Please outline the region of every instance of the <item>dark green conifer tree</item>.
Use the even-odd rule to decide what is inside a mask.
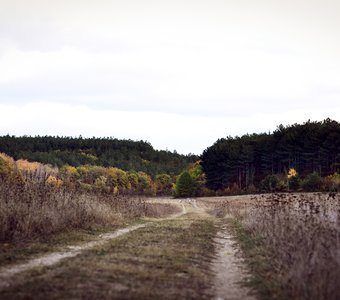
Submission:
[[[188,171],[183,171],[178,177],[176,181],[175,192],[175,196],[178,197],[182,198],[189,197],[193,196],[195,191],[194,189],[195,185],[194,181]]]

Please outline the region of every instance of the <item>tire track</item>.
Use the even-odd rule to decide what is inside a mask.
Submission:
[[[25,263],[14,265],[13,266],[0,268],[0,291],[9,286],[10,286],[13,280],[14,276],[20,273],[39,267],[46,267],[54,265],[60,262],[61,260],[74,257],[80,254],[84,251],[106,243],[108,241],[129,233],[138,229],[148,226],[152,222],[148,222],[148,223],[136,225],[120,229],[114,232],[99,235],[99,240],[88,242],[81,245],[73,246],[68,246],[62,251],[55,252],[36,258],[32,259]],[[184,204],[182,204],[182,211],[179,213],[166,218],[163,218],[156,221],[162,221],[177,218],[187,213],[186,209]]]

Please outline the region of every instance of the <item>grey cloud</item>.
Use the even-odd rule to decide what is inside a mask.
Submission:
[[[199,81],[188,88],[186,97],[172,91],[177,89],[178,74],[181,75],[180,80],[188,79],[200,71],[200,66],[204,64],[209,65],[209,55],[202,57],[203,62],[198,61],[193,66],[196,70],[191,70],[185,65],[191,57],[180,57],[182,64],[173,58],[178,73],[170,74],[168,64],[159,69],[161,62],[171,59],[156,49],[161,45],[169,49],[174,45],[185,48],[183,40],[175,38],[185,29],[179,26],[172,37],[167,37],[167,30],[157,31],[157,25],[169,29],[180,21],[192,28],[199,23],[200,16],[205,16],[204,22],[214,25],[214,19],[203,13],[193,17],[194,12],[188,9],[192,3],[186,0],[183,7],[178,1],[173,5],[170,17],[160,4],[150,2],[146,4],[129,1],[126,5],[119,1],[100,1],[95,5],[89,1],[64,1],[53,5],[45,1],[10,1],[3,6],[4,10],[0,15],[0,36],[24,52],[35,51],[39,53],[59,52],[65,46],[73,46],[91,55],[105,53],[113,54],[117,53],[124,54],[127,62],[135,59],[135,55],[143,48],[154,47],[153,53],[161,55],[157,60],[148,59],[144,66],[125,65],[119,66],[86,66],[85,60],[83,70],[50,70],[33,78],[18,79],[9,83],[0,83],[0,103],[12,103],[23,104],[37,101],[67,103],[83,105],[99,110],[154,111],[186,115],[213,116],[247,116],[259,112],[278,112],[282,110],[303,108],[306,104],[315,109],[321,106],[336,107],[335,99],[328,96],[340,96],[339,84],[328,87],[321,84],[317,87],[309,86],[309,93],[297,97],[293,89],[288,99],[277,94],[261,96],[261,92],[253,95],[244,95],[241,87],[237,95],[200,95],[201,88],[207,78],[220,75],[206,74]],[[219,50],[229,46],[241,52],[245,49],[237,45],[232,45],[233,37],[242,37],[242,23],[246,23],[246,30],[252,27],[254,20],[238,22],[238,27],[232,27],[233,23],[229,24],[232,30],[227,31],[221,15],[237,6],[237,1],[213,1],[214,5],[205,5],[202,0],[199,5],[203,9],[210,9],[213,17],[220,12],[211,9],[217,2],[222,10],[216,27],[221,33],[218,40],[211,44],[205,45],[207,50],[214,47]],[[265,37],[263,41],[253,45],[246,44],[245,48],[266,54],[282,55],[287,59],[304,57],[305,52],[290,45],[285,45],[286,40],[280,41],[279,31],[275,31],[278,41],[273,42]],[[245,90],[251,84],[240,76],[240,81]],[[121,11],[123,18],[115,23],[110,23]],[[161,16],[155,16],[152,12],[153,6],[158,6],[157,13],[162,12]],[[298,27],[298,23],[290,24],[282,23],[293,30]],[[264,11],[253,10],[256,16],[262,16]],[[200,32],[188,30],[187,39],[193,38],[190,34]],[[221,84],[227,90],[231,88],[227,82]],[[155,18],[148,25],[143,24],[149,18]],[[198,33],[197,42],[205,42]],[[261,69],[252,71],[260,77]],[[172,22],[162,22],[162,17],[167,18]],[[339,35],[334,35],[334,42],[339,41]],[[294,3],[288,2],[287,7],[294,7]],[[315,37],[315,43],[318,43],[319,32]],[[316,20],[314,25],[325,22]],[[304,23],[304,19],[302,15],[300,22]],[[241,5],[236,11],[242,11]],[[223,50],[220,59],[224,59]],[[142,6],[145,10],[137,11]],[[324,57],[320,56],[321,65]],[[285,87],[286,81],[280,84]],[[270,2],[262,1],[262,5]],[[286,14],[284,20],[291,15]],[[264,34],[260,30],[259,37]],[[304,6],[307,2],[300,1]],[[334,30],[339,34],[339,28]],[[182,76],[185,70],[188,74]],[[247,30],[245,36],[250,35]],[[218,43],[225,40],[225,44]],[[276,73],[268,75],[274,77]],[[248,71],[245,67],[244,74]],[[189,49],[195,51],[194,47]]]

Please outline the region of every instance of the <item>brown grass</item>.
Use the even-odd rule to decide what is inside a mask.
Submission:
[[[15,284],[0,292],[2,299],[213,299],[211,288],[213,276],[209,269],[214,251],[214,239],[217,229],[214,219],[194,214],[188,214],[180,218],[158,222],[152,222],[146,227],[137,230],[89,250],[72,259],[63,261],[59,264],[49,268],[32,270],[29,274],[18,274]]]
[[[0,242],[7,242],[28,240],[35,239],[43,239],[60,232],[73,229],[94,229],[106,227],[118,226],[131,220],[146,216],[155,217],[176,211],[176,209],[169,205],[164,206],[147,203],[143,199],[139,198],[116,197],[108,195],[86,193],[77,191],[69,191],[62,189],[58,189],[40,182],[32,182],[28,181],[24,184],[19,184],[12,181],[0,181]]]
[[[327,194],[315,193],[313,194],[277,194],[253,197],[254,204],[245,206],[234,205],[232,201],[220,203],[217,208],[231,214],[241,226],[236,232],[246,254],[251,267],[258,283],[262,283],[262,295],[272,299],[340,299],[339,281],[340,275],[340,199],[339,194]]]

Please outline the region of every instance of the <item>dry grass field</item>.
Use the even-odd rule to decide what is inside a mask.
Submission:
[[[0,188],[0,218],[1,226],[0,279],[19,264],[41,256],[46,253],[67,251],[89,244],[94,245],[49,266],[32,267],[7,278],[7,284],[0,289],[1,299],[182,299],[214,299],[217,291],[216,278],[242,281],[236,284],[224,283],[237,295],[249,295],[250,299],[340,299],[340,290],[338,286],[340,275],[340,194],[328,193],[308,193],[272,194],[175,200],[167,198],[120,198],[106,195],[65,191],[38,184],[11,186],[3,183]],[[131,231],[121,236],[98,243],[106,233],[134,224],[142,224]],[[247,277],[243,279],[243,273],[229,265],[236,261],[233,257],[241,255]],[[252,288],[241,293],[242,286],[247,286]],[[226,294],[224,299],[229,299],[227,291],[222,289]],[[229,249],[226,254],[220,249]],[[219,262],[226,262],[222,268]]]
[[[159,217],[181,211],[178,207],[168,204],[155,203],[150,205],[144,198],[132,197],[116,197],[98,193],[89,193],[59,189],[40,182],[27,182],[23,185],[12,181],[2,181],[0,185],[0,266],[13,263],[35,254],[52,251],[65,244],[90,240],[100,233],[114,230],[120,227],[139,222],[145,217]]]
[[[241,196],[209,200],[215,203],[214,212],[218,215],[226,215],[231,229],[238,240],[246,257],[253,276],[252,282],[261,293],[262,297],[266,299],[340,299],[339,281],[340,275],[340,195],[333,193],[297,193],[293,194],[272,194],[248,196]]]

